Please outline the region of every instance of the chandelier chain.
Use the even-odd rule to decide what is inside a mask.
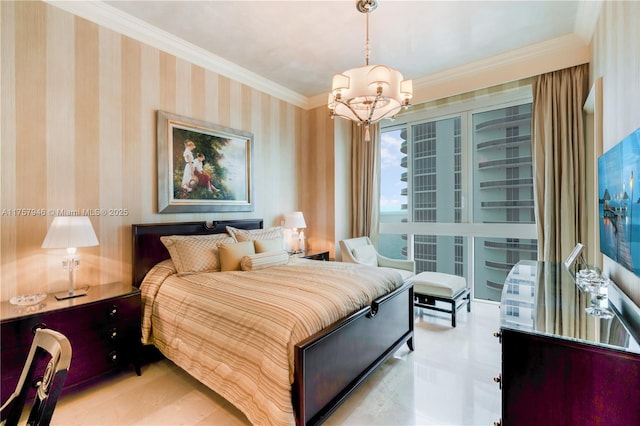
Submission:
[[[365,52],[365,65],[367,66],[369,65],[370,53],[370,49],[369,28],[369,14],[368,12],[364,15],[366,15],[366,22],[365,29],[366,33]]]

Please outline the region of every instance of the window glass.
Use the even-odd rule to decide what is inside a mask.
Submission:
[[[444,102],[445,108],[438,105],[409,114],[403,123],[383,127],[381,134],[381,191],[379,251],[388,257],[413,259],[416,263],[416,272],[434,271],[458,275],[473,280],[473,298],[498,302],[506,275],[514,264],[523,259],[536,260],[537,247],[534,208],[531,139],[531,112],[530,93],[521,92],[511,99],[512,95],[494,94],[480,100],[471,97],[469,101]]]
[[[474,208],[473,215],[475,223],[496,224],[535,224],[531,140],[531,104],[527,103],[473,114],[472,119],[474,163],[473,176],[474,196]],[[536,260],[537,246],[536,240],[512,238],[501,239],[491,238],[476,238],[474,250],[475,265],[474,280],[476,298],[499,301],[504,281],[508,273],[517,262],[524,259]]]
[[[407,152],[406,129],[402,127],[395,129],[388,129],[381,132],[381,181],[380,204],[380,223],[407,223],[407,217]],[[407,239],[407,234],[380,233],[378,237],[378,252],[384,256],[396,259],[406,259],[408,254]]]

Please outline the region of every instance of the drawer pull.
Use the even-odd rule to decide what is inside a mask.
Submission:
[[[114,305],[110,310],[109,312],[109,316],[111,317],[115,317],[117,315],[118,311],[118,307]]]
[[[500,339],[502,336],[500,331],[496,331],[498,332],[494,332],[493,335],[495,337]]]
[[[109,337],[113,340],[115,340],[118,336],[117,328],[116,330],[115,328],[111,330]]]
[[[499,384],[499,388],[502,389],[501,376],[501,374],[493,378],[493,381]]]
[[[35,334],[37,330],[42,329],[46,329],[47,327],[45,323],[38,323],[34,325],[31,330],[33,335],[34,334]]]
[[[116,351],[112,351],[109,355],[109,360],[114,363],[118,361],[118,355]]]

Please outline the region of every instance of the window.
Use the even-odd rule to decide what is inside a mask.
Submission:
[[[537,246],[534,211],[531,138],[531,95],[529,87],[508,94],[489,95],[483,98],[404,114],[395,120],[403,123],[383,127],[381,134],[381,194],[379,251],[390,257],[415,259],[417,272],[438,271],[466,277],[473,285],[474,298],[498,301],[507,274],[513,265],[522,259],[536,259]]]

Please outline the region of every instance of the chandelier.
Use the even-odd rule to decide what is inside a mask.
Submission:
[[[369,65],[370,48],[369,43],[369,13],[376,9],[378,5],[378,0],[356,0],[356,7],[358,11],[366,15],[365,66],[353,68],[333,76],[332,89],[328,99],[328,106],[331,118],[338,117],[354,121],[360,125],[365,125],[365,141],[370,140],[369,131],[369,125],[377,122],[385,118],[393,118],[400,110],[409,107],[413,92],[411,80],[403,80],[402,74],[397,70],[391,67],[383,65]]]

